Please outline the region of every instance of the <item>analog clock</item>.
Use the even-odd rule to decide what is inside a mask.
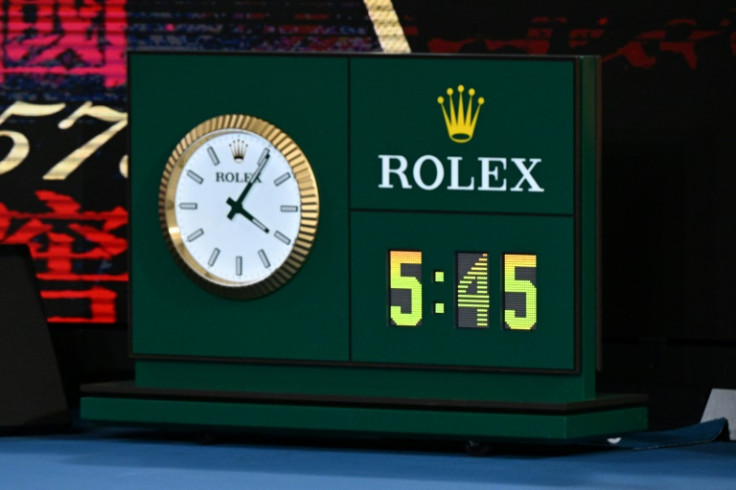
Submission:
[[[252,116],[233,114],[215,117],[196,126],[180,141],[170,156],[161,181],[159,196],[159,212],[165,238],[174,257],[186,273],[199,285],[216,294],[231,298],[252,298],[265,295],[286,284],[298,271],[306,259],[313,244],[319,217],[319,202],[317,184],[311,166],[302,151],[292,139],[273,124]]]

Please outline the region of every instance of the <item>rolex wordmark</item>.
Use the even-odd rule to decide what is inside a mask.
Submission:
[[[459,156],[449,156],[445,158],[447,163],[438,157],[430,154],[417,157],[409,171],[409,160],[403,155],[378,155],[381,166],[381,180],[377,188],[386,189],[411,189],[415,186],[427,192],[443,187],[451,191],[462,191],[529,192],[540,193],[544,191],[532,174],[533,170],[542,162],[542,158],[478,157],[474,167],[477,173],[461,182],[460,169],[463,158]]]

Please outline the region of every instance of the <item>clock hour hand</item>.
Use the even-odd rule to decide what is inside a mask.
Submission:
[[[253,224],[267,234],[270,230],[261,222],[251,214],[247,211],[241,207],[239,211],[238,212],[244,216],[247,219],[253,223]]]
[[[231,221],[236,214],[241,214],[247,217],[242,203],[248,194],[251,188],[256,181],[269,159],[270,155],[268,147],[264,149],[260,157],[256,171],[251,175],[244,189],[236,201],[229,197],[226,202],[230,207],[230,211],[227,216]]]

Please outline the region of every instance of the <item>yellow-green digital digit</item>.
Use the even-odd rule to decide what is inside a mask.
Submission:
[[[390,313],[390,324],[403,327],[416,327],[421,325],[422,319],[422,292],[421,275],[422,255],[421,251],[401,251],[391,250],[389,254],[389,291]]]
[[[488,289],[488,260],[487,253],[474,253],[458,252],[456,256],[457,286],[457,326],[461,328],[487,328],[490,300]]]
[[[504,328],[514,330],[533,330],[537,323],[537,256],[533,254],[504,254]]]

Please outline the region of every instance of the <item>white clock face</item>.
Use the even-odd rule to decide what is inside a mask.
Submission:
[[[303,214],[303,165],[293,165],[282,152],[285,148],[278,138],[272,138],[281,149],[260,133],[240,128],[221,128],[209,132],[197,138],[182,152],[173,167],[165,188],[165,225],[174,248],[187,268],[214,287],[236,289],[261,284],[280,270],[283,277],[285,271],[301,265],[299,258],[294,262],[295,245],[299,243]],[[286,149],[287,154],[297,146],[292,142]],[[314,184],[309,164],[302,158],[305,163]]]

